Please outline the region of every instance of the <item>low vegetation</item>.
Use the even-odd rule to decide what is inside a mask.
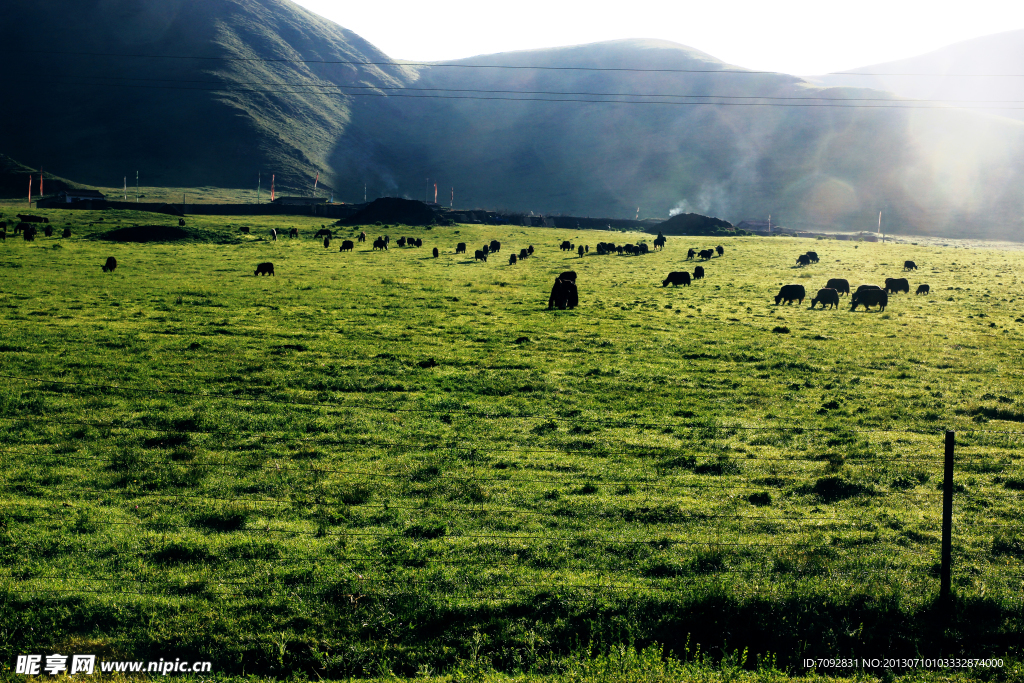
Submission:
[[[664,251],[633,257],[564,254],[557,245],[653,241],[653,235],[491,226],[341,228],[329,250],[312,236],[322,222],[292,217],[188,217],[186,240],[140,243],[101,240],[113,230],[176,220],[126,212],[38,212],[73,237],[0,242],[0,477],[0,662],[28,652],[76,652],[126,659],[207,658],[223,673],[339,677],[437,676],[499,680],[598,677],[598,667],[620,667],[607,680],[672,680],[686,666],[712,680],[804,674],[806,657],[1002,656],[1004,678],[1020,677],[1024,532],[1020,524],[1024,301],[1023,252],[775,238],[669,238]],[[821,309],[773,304],[781,284],[801,283],[811,297],[832,276],[854,285],[901,276],[904,259],[917,262],[910,284],[930,283],[931,295],[893,294],[884,313]],[[937,602],[943,430],[957,429],[953,603]],[[722,243],[726,254],[703,263],[707,276],[689,286],[661,287],[667,272],[694,268],[685,251]],[[548,292],[556,274],[576,270],[580,308],[547,311]],[[503,246],[486,264],[453,252],[458,241],[477,249],[494,238]],[[337,248],[362,230],[370,237],[349,254]],[[506,256],[531,244],[535,255],[510,267]],[[795,268],[795,257],[815,249],[821,263]],[[397,248],[400,235],[423,239],[423,248]],[[374,236],[391,235],[389,251],[371,251]],[[275,264],[273,277],[252,276],[262,261]],[[108,256],[118,259],[114,274],[100,271]]]

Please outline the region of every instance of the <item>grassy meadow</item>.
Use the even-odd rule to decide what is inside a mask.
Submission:
[[[1023,402],[1024,252],[780,238],[670,238],[664,251],[641,256],[596,256],[596,242],[653,242],[653,235],[496,226],[342,228],[329,249],[311,235],[320,225],[299,217],[188,217],[192,240],[145,244],[103,241],[102,232],[126,226],[177,222],[154,214],[33,210],[73,236],[0,242],[0,664],[9,670],[17,653],[72,652],[127,659],[206,658],[223,674],[350,676],[553,677],[636,653],[631,671],[652,672],[651,646],[675,666],[739,667],[803,675],[803,657],[1003,656],[1007,666],[994,679],[1022,678],[1020,633],[1024,631]],[[932,287],[928,296],[893,295],[885,312],[824,310],[773,304],[781,284],[803,283],[810,297],[832,276],[881,285],[909,258],[920,266],[907,279]],[[954,506],[954,604],[937,604],[943,429],[958,430]],[[660,286],[669,270],[693,270],[685,250],[720,245],[726,253],[703,264],[708,276],[688,287]],[[578,273],[579,309],[546,311],[552,279],[570,268]],[[503,246],[486,264],[453,253],[457,241],[475,250],[493,238]],[[371,240],[339,254],[340,241],[364,229]],[[564,239],[592,247],[583,259],[557,249]],[[530,244],[535,257],[509,267],[507,256]],[[271,229],[299,228],[300,239],[268,240]],[[796,256],[816,249],[821,263],[798,269]],[[397,248],[400,235],[423,238],[423,248]],[[370,251],[378,234],[391,235],[389,252]],[[275,277],[252,275],[264,260],[274,262]],[[118,260],[116,273],[100,272],[108,255]]]

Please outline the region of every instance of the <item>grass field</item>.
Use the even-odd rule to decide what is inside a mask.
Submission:
[[[642,652],[654,642],[681,663],[707,660],[724,672],[745,648],[748,667],[802,673],[803,657],[1003,656],[1008,667],[994,677],[1020,677],[1024,536],[1021,523],[1024,305],[1023,252],[775,238],[670,238],[664,251],[638,257],[594,255],[596,242],[653,241],[651,235],[485,226],[363,228],[392,238],[390,251],[324,249],[308,220],[285,217],[189,217],[195,239],[172,243],[113,243],[97,237],[116,227],[176,221],[149,213],[37,211],[74,236],[0,242],[0,596],[0,659],[8,667],[23,652],[81,652],[122,659],[207,658],[222,673],[323,676],[564,674],[626,646]],[[885,313],[820,310],[773,304],[782,283],[803,283],[810,296],[831,277],[881,284],[909,258],[920,266],[908,279],[931,286],[930,296],[894,295]],[[957,429],[954,525],[954,605],[947,611],[937,603],[943,429]],[[726,254],[703,264],[708,276],[689,287],[660,286],[669,270],[693,269],[684,252],[721,243]],[[576,270],[581,306],[571,311],[545,310],[554,275]],[[452,253],[460,240],[472,251],[493,238],[504,246],[487,264]],[[592,248],[584,259],[558,251],[563,238]],[[536,256],[510,268],[506,255],[529,245]],[[269,241],[267,231],[295,226],[302,237]],[[797,269],[796,255],[815,249],[822,262]],[[403,234],[425,240],[418,250],[394,246]],[[252,276],[262,261],[274,262],[276,277]],[[100,272],[107,256],[118,258],[116,273]]]

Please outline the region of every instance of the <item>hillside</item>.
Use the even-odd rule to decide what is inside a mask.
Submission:
[[[285,0],[147,0],[138,3],[58,0],[41,9],[27,0],[15,0],[6,17],[12,27],[10,50],[30,53],[40,77],[9,76],[8,87],[17,102],[69,102],[76,106],[4,107],[0,113],[2,129],[50,131],[6,140],[6,154],[93,185],[116,186],[138,169],[142,185],[252,187],[261,172],[264,190],[275,173],[279,192],[308,193],[318,171],[321,188],[343,202],[383,196],[432,198],[466,207],[615,218],[666,216],[670,211],[713,215],[734,222],[771,214],[776,222],[793,228],[848,230],[874,226],[883,210],[883,229],[893,232],[1014,239],[1024,212],[1024,123],[974,112],[894,108],[896,95],[874,90],[819,86],[789,75],[743,72],[705,53],[665,41],[631,40],[475,57],[452,67],[398,65],[360,37]],[[188,55],[189,60],[99,55]],[[37,45],[61,45],[61,52],[39,54]],[[253,58],[336,62],[243,61]],[[541,68],[464,68],[495,65]],[[380,62],[383,66],[337,62]]]

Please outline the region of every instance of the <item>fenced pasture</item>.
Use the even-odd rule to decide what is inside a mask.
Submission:
[[[311,236],[320,227],[290,218],[188,218],[197,239],[171,243],[110,243],[95,237],[114,228],[155,222],[152,215],[51,211],[51,223],[74,237],[0,242],[0,582],[3,661],[35,651],[108,653],[128,660],[173,655],[211,660],[220,672],[339,677],[489,669],[558,674],[572,653],[656,642],[683,660],[698,644],[715,658],[740,649],[799,673],[803,657],[947,656],[1019,658],[1024,574],[1021,364],[1024,253],[794,239],[669,237],[664,251],[638,256],[596,256],[596,242],[653,242],[654,235],[490,226],[340,228],[329,250]],[[846,277],[853,286],[901,276],[905,259],[919,264],[909,283],[931,285],[928,296],[892,295],[885,313],[807,308],[828,278]],[[944,431],[957,430],[953,528],[953,601],[938,602]],[[703,263],[707,277],[687,287],[660,286],[669,271],[693,269],[685,250],[723,244],[726,253]],[[579,309],[547,311],[550,283],[565,269],[578,272]],[[477,249],[494,238],[503,246],[486,264],[453,252],[458,241]],[[773,304],[781,284],[804,283],[808,296],[800,307]],[[592,246],[584,259],[558,250],[563,240]],[[369,240],[342,254],[336,247],[362,230]],[[531,244],[535,255],[510,267],[506,257]],[[796,268],[797,255],[816,250],[821,262]],[[401,235],[424,239],[422,248],[397,248]],[[370,249],[374,236],[393,238],[386,253]],[[276,275],[255,277],[256,264],[270,261]],[[117,257],[116,273],[100,272],[107,256]]]

